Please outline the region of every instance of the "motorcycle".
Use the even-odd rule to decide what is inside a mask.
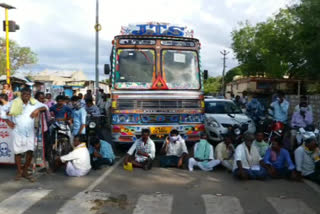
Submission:
[[[267,143],[270,144],[271,144],[271,142],[273,138],[273,137],[277,136],[278,137],[283,137],[284,135],[284,127],[285,129],[284,123],[277,121],[273,121],[267,128],[267,132],[266,130],[265,134],[267,137]]]
[[[320,132],[319,129],[318,129],[313,126],[308,126],[305,128],[299,128],[296,137],[297,143],[298,145],[296,146],[300,146],[305,140],[312,138],[314,138],[318,140]]]
[[[91,145],[91,142],[93,137],[97,137],[99,132],[99,129],[101,129],[101,120],[102,116],[94,116],[91,115],[87,116],[87,128],[86,132],[87,142],[88,145]]]
[[[48,160],[50,165],[53,166],[56,159],[56,158],[67,154],[72,151],[73,147],[72,142],[72,138],[71,129],[68,123],[66,122],[60,122],[56,121],[50,126],[51,142],[52,147],[49,151],[49,160]]]
[[[229,126],[228,128],[228,132],[227,134],[232,138],[234,146],[236,146],[242,143],[243,141],[243,135],[247,132],[249,128],[249,124],[244,122],[241,122],[237,120],[231,115],[228,115],[233,118],[237,123]]]

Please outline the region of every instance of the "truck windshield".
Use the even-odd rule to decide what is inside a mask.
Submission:
[[[194,51],[167,50],[166,50],[162,50],[162,67],[163,75],[167,82],[168,89],[200,89],[200,77],[198,61],[197,53]]]
[[[155,71],[155,54],[154,50],[148,49],[119,49],[117,52],[117,60],[115,77],[116,87],[119,88],[150,88],[152,84],[153,75]]]

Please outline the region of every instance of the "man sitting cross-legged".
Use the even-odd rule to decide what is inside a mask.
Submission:
[[[237,146],[235,153],[233,171],[234,176],[240,179],[246,180],[247,179],[265,179],[267,174],[266,172],[265,165],[259,153],[257,148],[253,145],[252,146],[254,139],[254,135],[250,134],[251,133],[246,133],[244,137],[244,142],[241,144]]]
[[[224,137],[224,141],[219,143],[216,147],[215,150],[216,154],[216,158],[221,161],[221,165],[225,167],[227,170],[232,171],[234,158],[234,152],[235,150],[233,145],[232,144],[232,138],[229,134]]]
[[[150,130],[146,129],[142,129],[142,136],[140,139],[136,140],[127,153],[127,154],[124,160],[124,164],[127,165],[130,161],[130,164],[131,162],[133,167],[142,168],[145,170],[150,170],[152,167],[152,161],[155,157],[155,154],[156,150],[154,142],[150,139]]]
[[[267,150],[263,160],[266,165],[269,176],[273,178],[289,178],[294,179],[296,176],[295,170],[295,166],[292,161],[289,153],[286,149],[282,148],[281,142],[281,138],[273,138],[272,141],[272,147]]]
[[[201,170],[205,171],[209,171],[213,170],[214,167],[220,164],[220,160],[215,160],[214,157],[214,150],[212,145],[207,141],[207,137],[206,133],[202,133],[200,142],[195,144],[193,151],[194,156],[190,158],[189,161],[188,165],[189,171],[193,171],[194,167],[194,166],[198,166]]]
[[[170,136],[167,137],[162,147],[161,153],[165,155],[166,156],[161,157],[160,160],[160,166],[163,167],[175,167],[182,168],[185,160],[188,154],[187,148],[184,139],[180,136],[178,131],[174,129],[170,132]]]
[[[88,174],[91,168],[90,159],[90,155],[85,142],[81,142],[81,139],[79,135],[76,135],[73,140],[75,141],[73,143],[74,147],[73,151],[66,155],[62,156],[59,158],[57,158],[56,163],[57,167],[62,164],[60,163],[65,163],[67,162],[66,170],[66,174],[69,176],[78,177],[84,176],[84,175]]]

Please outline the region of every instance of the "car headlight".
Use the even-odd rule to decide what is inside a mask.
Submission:
[[[90,122],[89,124],[89,128],[93,129],[94,128],[96,127],[96,123],[94,122]]]
[[[220,126],[218,122],[216,120],[212,119],[207,122],[209,124],[207,125],[214,128],[218,128]]]

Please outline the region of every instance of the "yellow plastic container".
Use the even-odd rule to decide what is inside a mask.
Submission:
[[[123,168],[128,171],[133,171],[133,168],[132,163],[128,162],[127,164],[124,164]]]

